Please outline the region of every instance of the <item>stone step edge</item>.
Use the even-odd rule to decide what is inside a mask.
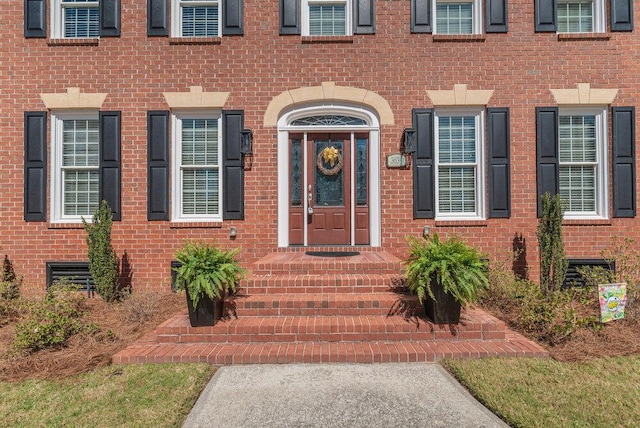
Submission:
[[[154,341],[153,334],[145,336],[139,341],[120,351],[112,357],[112,364],[165,363],[187,363],[204,362],[216,365],[247,364],[323,363],[379,363],[402,362],[436,362],[446,358],[455,358],[468,359],[490,357],[548,357],[549,353],[543,347],[519,334],[510,331],[504,340],[463,340],[455,342],[445,341],[349,342],[323,343],[282,343],[182,344],[160,344]]]

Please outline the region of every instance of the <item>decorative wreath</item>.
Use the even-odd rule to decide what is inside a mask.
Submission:
[[[343,158],[338,149],[332,146],[324,148],[318,155],[316,164],[319,170],[325,175],[329,176],[333,176],[337,174],[342,170],[343,166]],[[329,164],[331,168],[325,168],[325,163]]]

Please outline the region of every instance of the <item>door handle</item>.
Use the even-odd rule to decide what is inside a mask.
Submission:
[[[308,215],[312,215],[313,213],[313,208],[311,205],[313,198],[311,190],[312,190],[312,186],[310,185],[308,185],[308,196],[307,194],[308,202],[308,207],[307,211]]]

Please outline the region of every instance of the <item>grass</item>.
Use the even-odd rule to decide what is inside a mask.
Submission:
[[[208,364],[150,364],[142,365],[110,366],[93,372],[57,381],[31,380],[16,383],[0,382],[0,417],[3,426],[38,427],[82,426],[87,427],[175,427],[181,425],[208,381],[216,370]]]
[[[637,427],[640,420],[640,354],[629,357],[603,358],[584,363],[569,363],[546,359],[515,358],[511,359],[447,360],[442,364],[480,401],[509,424],[518,427]]]

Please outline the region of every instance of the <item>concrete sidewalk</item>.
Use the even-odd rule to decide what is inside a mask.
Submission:
[[[507,425],[481,405],[453,378],[439,364],[409,363],[392,364],[336,364],[238,365],[221,367],[201,395],[185,422],[184,427],[351,427],[506,427]]]

